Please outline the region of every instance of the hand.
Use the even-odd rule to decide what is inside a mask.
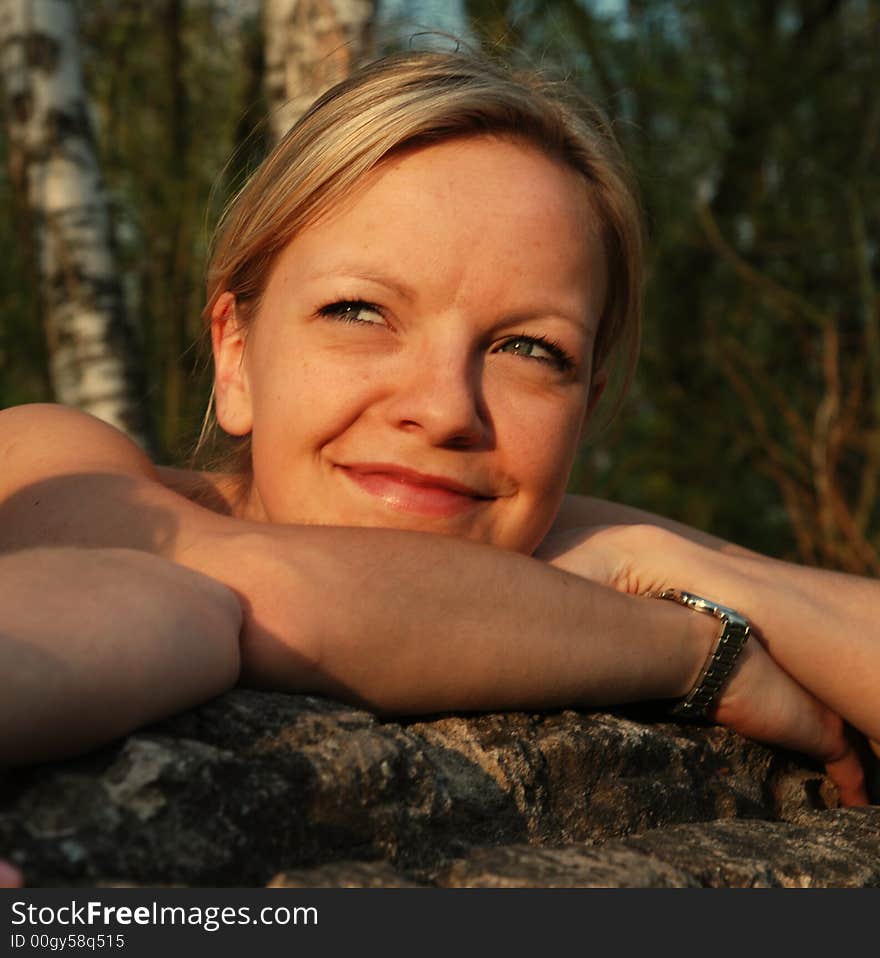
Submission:
[[[776,664],[756,639],[751,637],[745,648],[736,669],[709,718],[757,741],[802,752],[824,763],[828,776],[837,786],[841,804],[848,806],[868,804],[864,770],[853,744],[848,738],[845,724],[839,716],[804,689]]]
[[[845,805],[868,804],[863,769],[840,716],[811,695],[772,659],[756,637],[748,642],[736,670],[710,718],[752,739],[804,753],[823,762]],[[671,587],[688,587],[687,572],[676,573],[680,567],[689,568],[697,550],[704,566],[719,559],[717,553],[703,549],[667,531],[648,525],[621,525],[573,529],[547,537],[534,556],[564,570],[630,594],[655,593]],[[676,544],[681,546],[684,562],[674,560]],[[723,597],[711,595],[717,601]]]
[[[668,560],[671,546],[679,542],[685,549],[689,544],[683,539],[658,527],[647,525],[622,524],[572,528],[547,536],[532,555],[556,567],[628,594],[641,595],[657,592],[669,587],[686,588],[680,581],[668,581],[666,577],[675,569]]]

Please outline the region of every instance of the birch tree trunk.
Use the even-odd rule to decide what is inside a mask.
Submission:
[[[264,0],[263,12],[265,41],[266,93],[268,103],[271,141],[276,143],[318,96],[333,84],[345,78],[371,50],[377,0]]]
[[[51,379],[56,400],[87,411],[123,430],[140,444],[152,451],[153,443],[144,397],[141,359],[134,330],[126,318],[121,282],[114,258],[107,197],[98,163],[82,73],[73,0],[0,0],[0,60],[12,179],[25,196],[32,223],[32,235],[40,275]]]

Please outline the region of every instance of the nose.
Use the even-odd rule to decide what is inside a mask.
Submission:
[[[455,448],[473,448],[486,444],[491,438],[491,423],[482,388],[482,361],[462,350],[429,349],[423,346],[416,356],[411,356],[405,370],[399,369],[395,385],[385,410],[393,427],[410,432],[421,432],[431,445]]]

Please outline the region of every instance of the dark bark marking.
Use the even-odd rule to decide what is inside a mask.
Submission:
[[[7,98],[7,107],[12,122],[16,124],[26,124],[31,118],[33,111],[33,97],[30,90],[25,90],[14,93]]]
[[[52,73],[57,69],[61,54],[60,44],[50,35],[35,30],[22,37],[21,41],[23,45],[27,64],[31,68],[41,70],[47,73]]]

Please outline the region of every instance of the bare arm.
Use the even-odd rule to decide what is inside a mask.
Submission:
[[[161,484],[155,468],[120,434],[89,416],[50,407],[25,407],[0,413],[0,437],[6,437],[6,499],[0,507],[0,550],[55,543],[130,548],[154,553],[227,584],[240,599],[244,616],[241,643],[243,679],[252,684],[334,695],[388,713],[465,709],[611,704],[683,695],[691,686],[715,638],[714,622],[673,605],[625,595],[528,557],[453,538],[383,529],[283,526],[245,522],[206,510]],[[756,646],[739,671],[742,706],[728,723],[747,734],[829,759],[842,753],[840,722],[794,683]]]
[[[595,497],[569,494],[565,498],[553,527],[548,535],[548,540],[568,532],[592,527],[613,525],[618,526],[642,525],[664,529],[682,538],[729,555],[751,556],[755,558],[766,558],[759,554],[685,524],[645,510]]]
[[[556,566],[633,593],[655,591],[667,587],[685,588],[740,610],[753,621],[773,658],[802,685],[872,739],[880,740],[880,582],[872,579],[795,565],[754,553],[688,527],[623,506],[579,497],[569,497],[564,519],[538,552]]]
[[[67,757],[122,735],[145,723],[183,709],[231,687],[238,679],[240,609],[232,594],[217,582],[146,553],[119,549],[96,550],[45,548],[0,554],[0,586],[3,592],[3,621],[0,630],[0,671],[3,677],[3,693],[0,697],[0,766]]]
[[[699,669],[712,632],[692,626],[692,617],[669,606],[645,618],[642,603],[522,556],[456,539],[390,530],[268,525],[235,519],[202,508],[159,483],[157,470],[132,443],[104,423],[66,408],[34,406],[0,412],[0,434],[5,440],[5,500],[0,508],[0,550],[62,544],[152,552],[224,583],[238,595],[244,611],[242,646],[244,678],[252,683],[339,695],[384,711],[619,702],[682,695]]]

